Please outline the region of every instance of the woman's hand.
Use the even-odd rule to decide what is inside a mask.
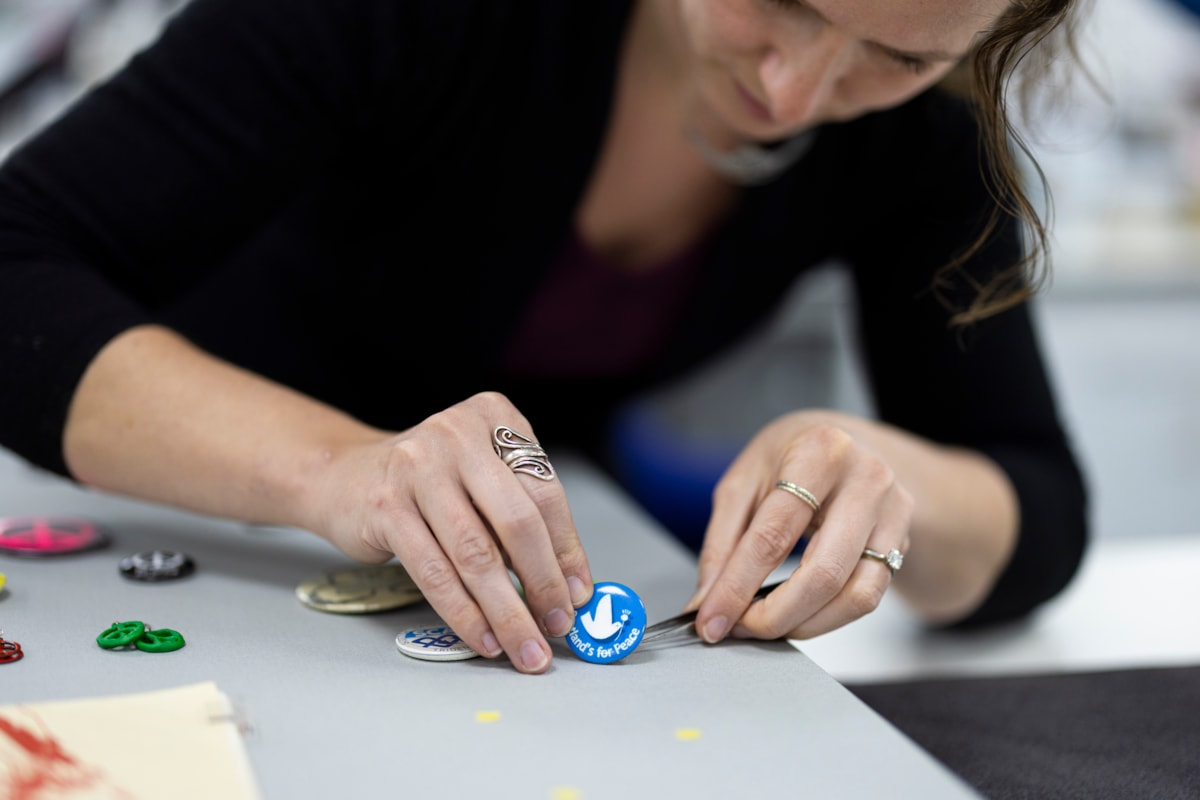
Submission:
[[[944,623],[964,617],[985,598],[1015,548],[1019,516],[1016,496],[1006,476],[992,461],[977,451],[937,444],[883,423],[836,412],[815,410],[786,414],[763,429],[736,459],[715,488],[713,512],[701,553],[698,588],[687,608],[697,608],[697,630],[706,641],[715,642],[726,636],[805,639],[833,630],[874,610],[893,581],[914,612],[931,622]],[[799,566],[783,584],[760,601],[751,601],[764,580],[792,551],[802,534],[809,537]],[[906,559],[900,572],[864,554],[867,548],[883,555],[897,549]],[[809,491],[820,509],[817,513],[803,498],[776,486],[780,480]]]
[[[533,673],[545,671],[552,657],[545,636],[565,636],[573,625],[575,609],[590,599],[592,579],[560,481],[514,471],[493,450],[493,434],[500,425],[535,440],[531,425],[503,394],[481,393],[429,418],[402,433],[332,454],[322,490],[321,532],[350,557],[366,562],[383,562],[396,554],[440,617],[476,651],[491,658],[506,652],[518,670]],[[526,598],[519,595],[508,573],[510,567],[520,580]]]
[[[888,565],[862,557],[865,548],[884,553],[894,549],[907,554],[914,501],[887,462],[840,424],[840,416],[829,412],[798,412],[778,419],[759,433],[732,464],[715,488],[713,512],[700,556],[699,587],[689,607],[699,607],[697,630],[707,642],[717,642],[732,631],[735,636],[763,638],[807,638],[830,631],[874,610],[893,578]],[[807,530],[811,534],[799,567],[786,582],[761,601],[750,602],[766,577],[784,561]],[[819,507],[819,513],[800,497],[776,487],[783,480],[810,492]]]
[[[75,393],[64,431],[64,455],[73,475],[85,485],[217,516],[302,528],[324,536],[355,560],[379,563],[397,555],[439,615],[472,647],[487,657],[507,653],[519,670],[543,672],[551,660],[545,636],[565,635],[573,624],[574,608],[590,599],[592,579],[560,482],[516,473],[493,450],[493,433],[501,425],[534,439],[532,427],[507,399],[495,393],[479,394],[399,434],[374,428],[327,405],[205,353],[175,333],[156,326],[140,326],[113,338],[93,360]],[[526,597],[523,602],[508,574],[509,565],[519,577]]]

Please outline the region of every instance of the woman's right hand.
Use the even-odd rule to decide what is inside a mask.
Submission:
[[[355,560],[377,564],[398,556],[437,613],[475,650],[492,658],[506,652],[518,670],[538,673],[549,667],[551,653],[545,637],[566,635],[573,623],[574,609],[591,598],[592,578],[560,482],[516,473],[493,451],[493,433],[501,425],[535,439],[529,422],[502,394],[481,393],[398,434],[373,428],[329,406],[213,356],[166,328],[149,325],[130,329],[113,338],[93,359],[76,390],[63,434],[64,457],[73,476],[83,485],[213,515],[306,529],[326,538]],[[525,594],[523,601],[507,570],[517,574]]]
[[[515,472],[493,450],[493,433],[500,425],[537,440],[529,421],[501,394],[485,391],[432,416],[408,430],[328,452],[312,508],[316,530],[353,559],[378,564],[396,555],[443,621],[479,654],[494,658],[505,652],[518,670],[529,673],[545,672],[552,658],[546,636],[563,637],[573,626],[575,610],[591,597],[592,579],[561,482]],[[517,575],[526,598],[521,597],[509,576],[509,568]]]

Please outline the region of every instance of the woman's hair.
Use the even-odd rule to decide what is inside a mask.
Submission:
[[[969,281],[975,297],[965,308],[955,307],[952,323],[960,325],[978,321],[1022,302],[1043,286],[1050,274],[1049,231],[1052,209],[1045,177],[1021,135],[1014,128],[1008,98],[1015,96],[1022,111],[1031,109],[1035,90],[1043,90],[1042,81],[1067,57],[1077,65],[1076,29],[1080,0],[1013,0],[1011,6],[975,46],[969,56],[946,79],[945,86],[971,99],[980,127],[983,178],[997,203],[974,242],[936,274],[934,290],[945,302],[950,284],[956,279]],[[1027,235],[1021,260],[984,283],[973,280],[959,268],[985,245],[1007,216],[1015,216]],[[1046,219],[1042,218],[1029,196],[1017,154],[1026,157],[1043,192]]]

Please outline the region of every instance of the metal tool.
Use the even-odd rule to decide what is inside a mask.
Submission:
[[[637,650],[657,649],[694,643],[702,641],[695,628],[696,611],[690,611],[649,626],[646,630]],[[763,598],[783,582],[779,581],[774,583],[762,586],[754,596],[755,600]]]

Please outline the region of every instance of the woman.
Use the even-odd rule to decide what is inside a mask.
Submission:
[[[748,444],[716,486],[693,605],[702,638],[816,636],[869,612],[891,584],[932,624],[968,624],[1023,615],[1065,585],[1079,561],[1085,535],[1082,481],[1058,420],[1022,296],[1036,247],[1022,250],[1022,225],[1042,231],[1013,175],[1002,89],[1020,54],[1061,22],[1069,0],[809,0],[637,0],[607,3],[275,0],[193,0],[154,45],[13,156],[0,174],[0,279],[3,291],[4,446],[86,485],[213,514],[309,529],[365,563],[399,558],[442,618],[479,652],[537,674],[551,663],[546,636],[564,636],[593,584],[564,493],[541,449],[568,442],[603,457],[605,419],[622,400],[699,363],[750,330],[802,270],[834,257],[854,271],[866,359],[882,420],[802,409],[772,422]],[[978,112],[934,86],[963,61],[977,65]],[[808,530],[806,554],[789,581],[760,602],[752,595]],[[520,577],[527,597],[516,594],[505,564]]]

